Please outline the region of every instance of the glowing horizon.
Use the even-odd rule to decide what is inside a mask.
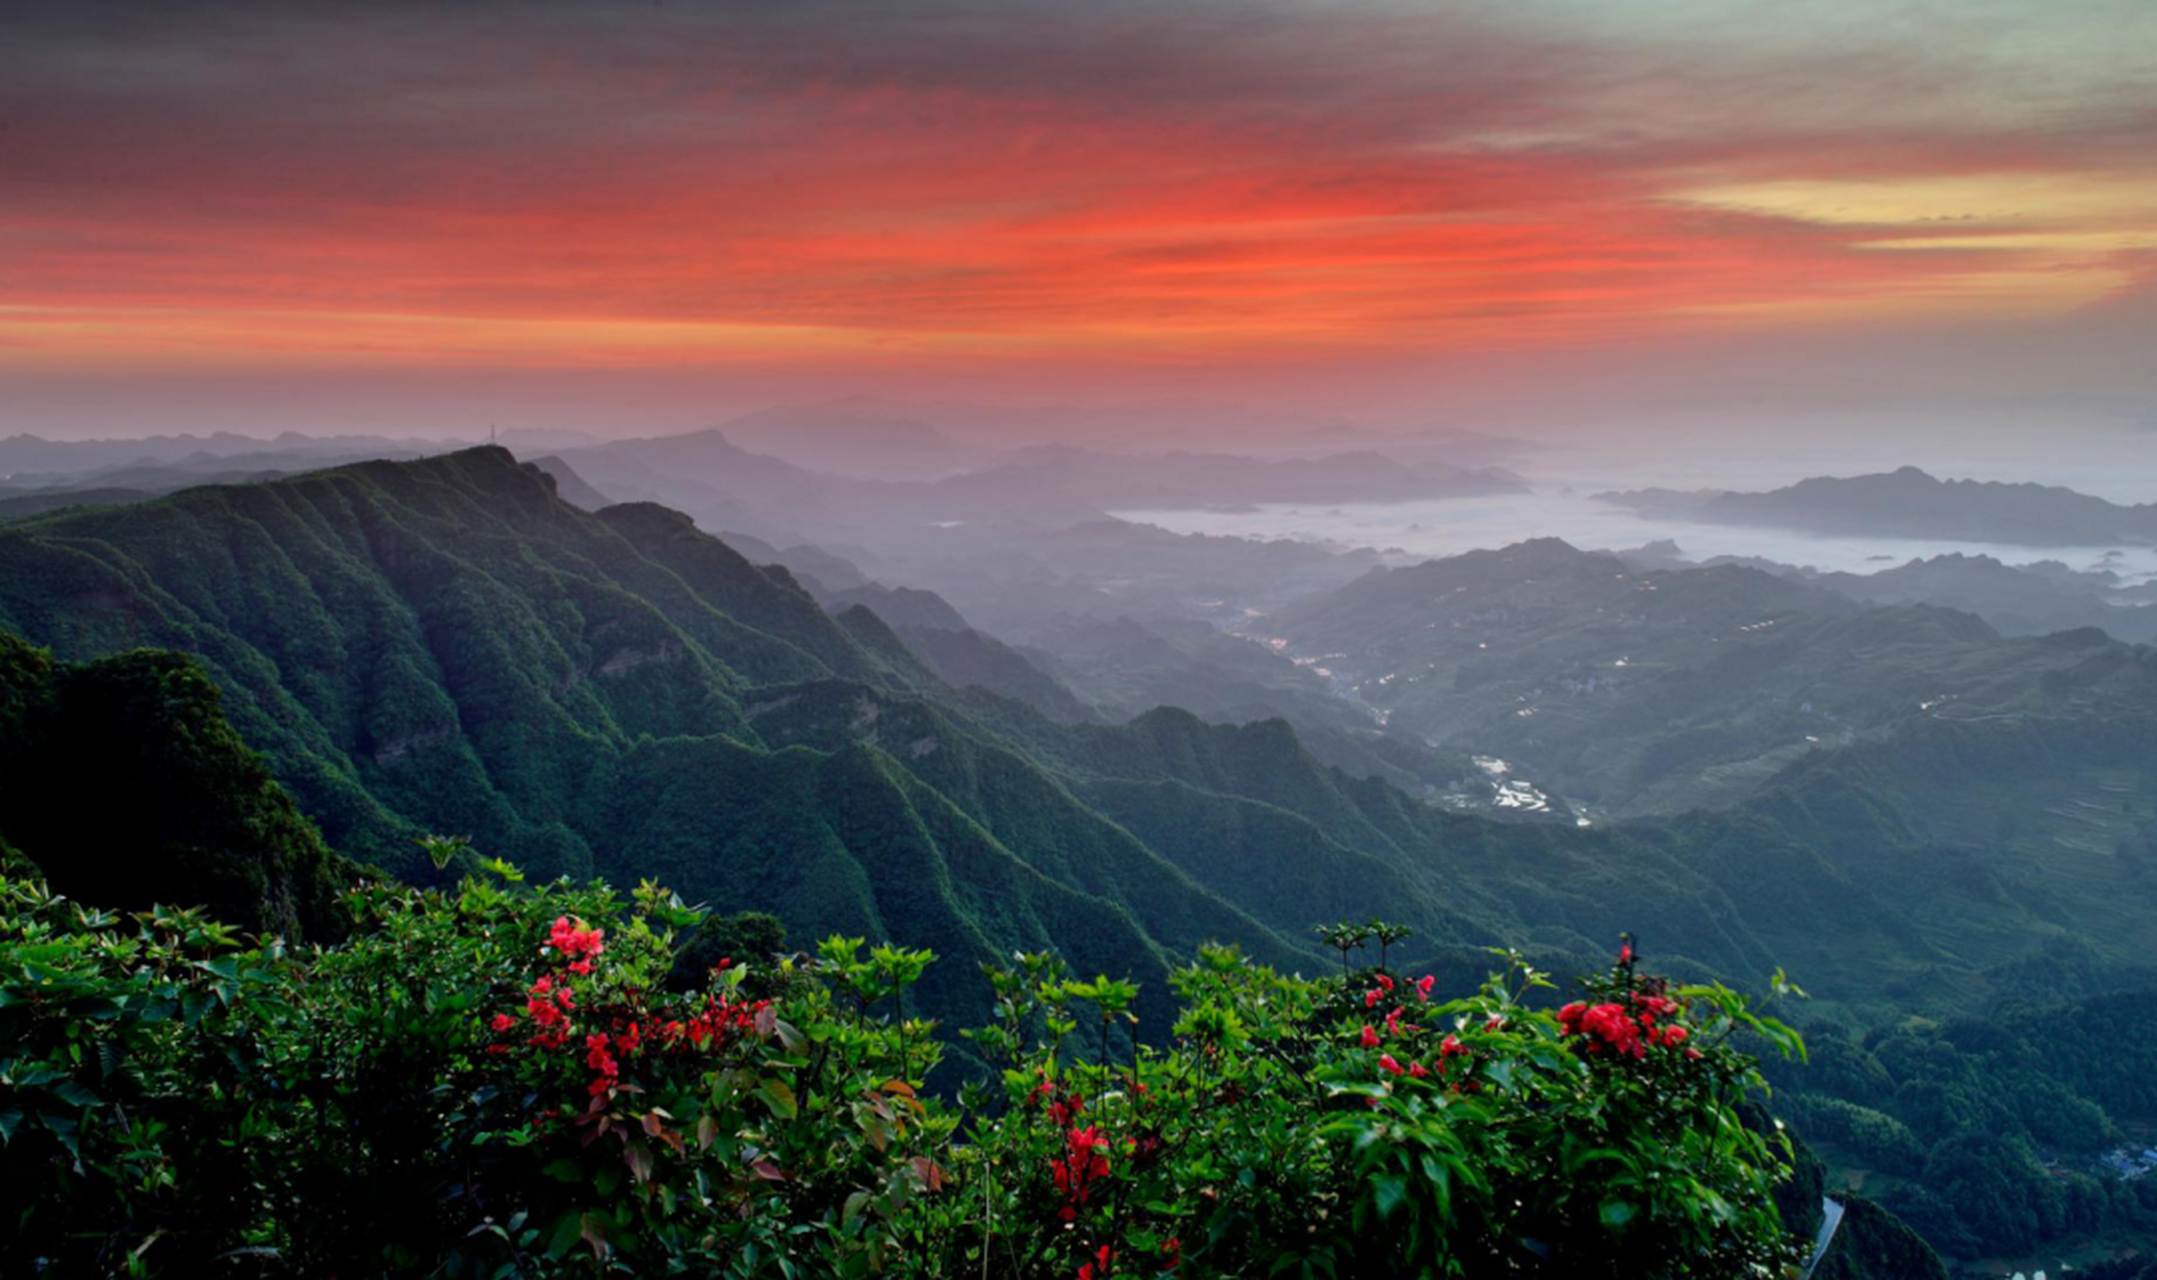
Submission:
[[[377,371],[841,368],[898,373],[1014,362],[1032,368],[1342,366],[1862,334],[1866,343],[2014,326],[2146,324],[2157,252],[2156,10],[2120,2],[1778,5],[1530,0],[1503,8],[1395,3],[929,3],[900,7],[808,0],[777,9],[722,3],[636,11],[574,6],[87,3],[15,9],[0,59],[8,177],[0,200],[0,378]]]

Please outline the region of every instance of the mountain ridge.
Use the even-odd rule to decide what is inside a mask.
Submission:
[[[1941,480],[1916,467],[1905,466],[1894,471],[1850,477],[1813,477],[1767,492],[1645,490],[1597,493],[1594,499],[1643,513],[1711,523],[1764,525],[1820,532],[1859,533],[2043,546],[2102,545],[2157,537],[2157,504],[2120,505],[2061,486],[1969,480]]]

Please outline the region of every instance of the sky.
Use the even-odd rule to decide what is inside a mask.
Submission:
[[[1771,430],[1807,412],[2022,432],[2054,419],[2157,434],[2157,5],[2144,0],[1477,0],[714,0],[185,4],[15,0],[0,10],[0,429],[78,435],[234,426],[431,431],[485,419],[606,431],[678,426],[788,398],[858,391],[1002,400],[1239,401],[1361,420],[1433,419],[1595,433],[1679,420]]]

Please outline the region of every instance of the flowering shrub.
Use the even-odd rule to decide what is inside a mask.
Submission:
[[[1006,1109],[959,1165],[961,1176],[983,1171],[995,1231],[972,1246],[1015,1275],[1377,1275],[1774,1276],[1799,1257],[1769,1199],[1790,1158],[1786,1142],[1740,1124],[1737,1104],[1757,1082],[1752,1062],[1726,1043],[1741,1028],[1797,1052],[1796,1036],[1721,987],[1679,988],[1637,975],[1629,957],[1592,985],[1592,1000],[1553,1016],[1526,999],[1552,985],[1516,958],[1472,999],[1437,1003],[1431,975],[1412,980],[1378,969],[1315,983],[1250,965],[1231,949],[1210,948],[1175,979],[1185,1010],[1171,1047],[1137,1049],[1127,1061],[1067,1052],[1081,1023],[1058,961],[1036,955],[993,977],[1002,1023],[975,1036],[1003,1059]]]
[[[1319,979],[1282,975],[1215,946],[1173,977],[1182,1012],[1172,1028],[1137,1028],[1132,983],[1075,980],[1052,955],[1023,955],[987,974],[995,1019],[965,1031],[957,1099],[923,1096],[947,1046],[904,1006],[929,954],[833,938],[812,957],[724,956],[690,990],[666,981],[699,914],[649,883],[624,902],[604,887],[524,886],[498,862],[450,891],[360,888],[350,942],[304,955],[250,948],[189,912],[121,919],[75,908],[33,884],[0,880],[0,1161],[18,1223],[10,1255],[71,1271],[193,1274],[211,1265],[276,1274],[898,1276],[1114,1277],[1308,1275],[1773,1276],[1797,1256],[1768,1198],[1789,1157],[1780,1139],[1739,1122],[1755,1068],[1728,1043],[1740,1030],[1797,1051],[1795,1037],[1722,987],[1677,987],[1637,974],[1630,953],[1576,1003],[1547,1012],[1549,981],[1514,958],[1473,998],[1441,1003],[1433,979],[1368,968]]]

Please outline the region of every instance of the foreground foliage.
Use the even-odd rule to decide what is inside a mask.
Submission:
[[[332,950],[248,944],[194,911],[107,914],[54,895],[38,880],[0,880],[0,1171],[12,1218],[9,1257],[67,1274],[198,1274],[214,1260],[240,1274],[956,1276],[1778,1275],[1800,1255],[1770,1199],[1791,1158],[1787,1141],[1740,1122],[1755,1065],[1726,1042],[1741,1030],[1801,1052],[1794,1035],[1724,988],[1676,988],[1636,972],[1630,953],[1556,1013],[1531,1005],[1548,981],[1516,960],[1469,1000],[1434,1000],[1433,980],[1369,968],[1318,980],[1283,975],[1211,946],[1174,978],[1182,1015],[1157,1046],[1136,1031],[1133,983],[1077,980],[1045,953],[991,972],[997,1020],[964,1034],[988,1069],[951,1104],[923,1092],[944,1051],[932,1024],[908,1015],[907,992],[931,961],[929,953],[831,938],[813,955],[720,957],[692,991],[666,982],[697,913],[648,883],[624,901],[605,886],[523,888],[516,869],[498,861],[448,891],[365,884],[352,895],[353,936]]]

